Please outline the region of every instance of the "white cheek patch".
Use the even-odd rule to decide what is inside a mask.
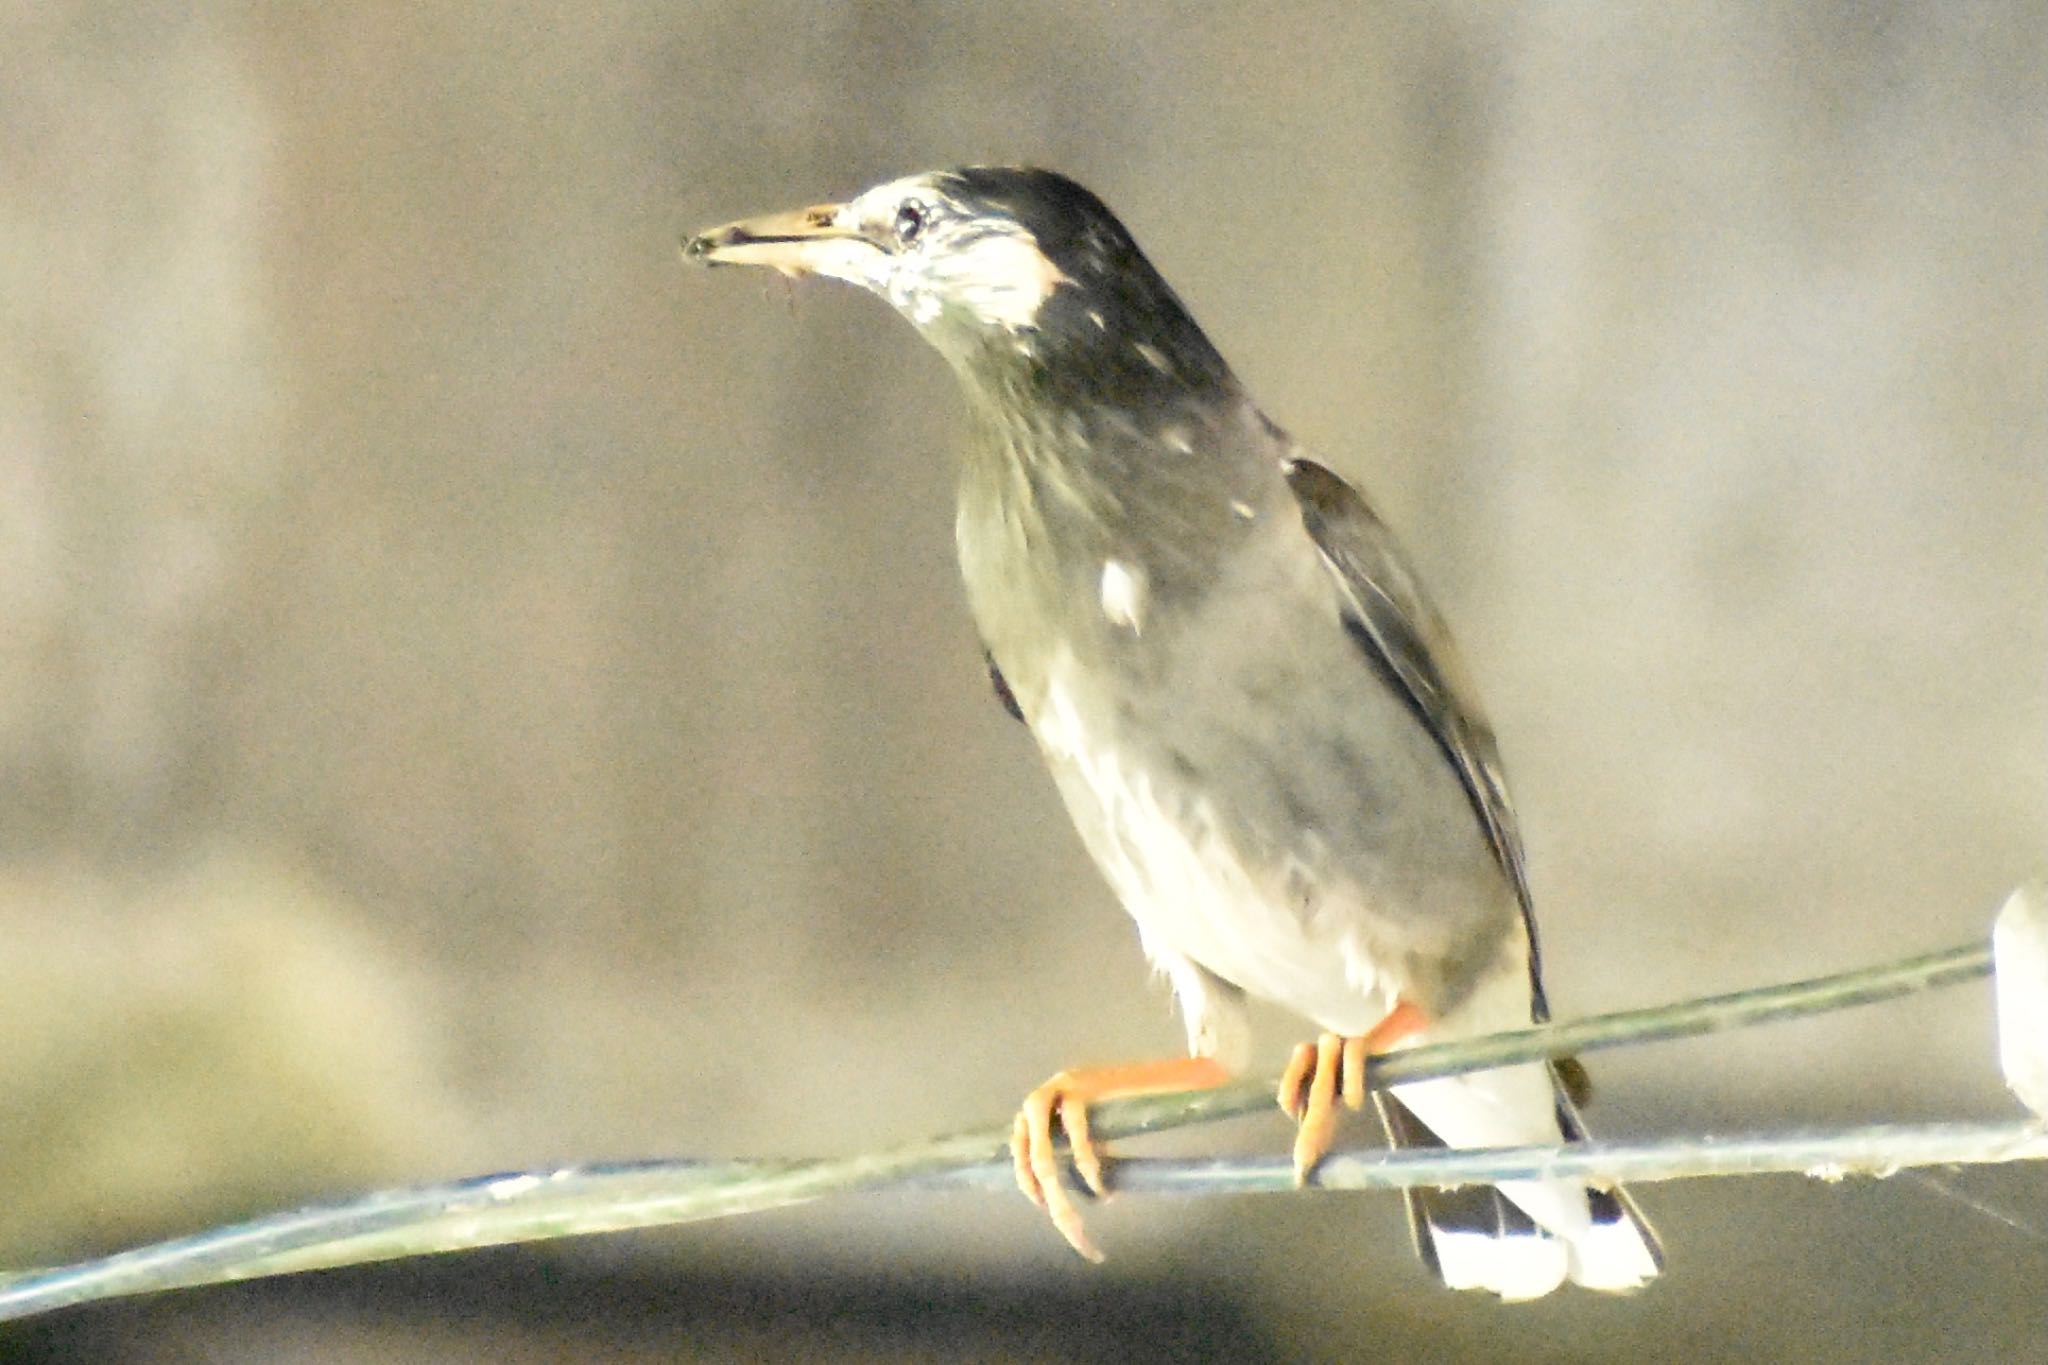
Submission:
[[[949,202],[944,187],[920,176],[879,185],[841,207],[836,222],[846,229],[864,228],[867,240],[837,241],[805,263],[814,271],[879,293],[921,329],[939,322],[948,311],[971,317],[978,325],[1016,332],[1035,328],[1040,310],[1056,289],[1073,281],[1044,253],[1031,233],[1014,223],[960,222],[964,209]],[[873,243],[885,239],[902,204],[914,200],[944,209],[916,244],[900,249],[882,249]]]
[[[922,327],[936,320],[942,311],[943,303],[938,293],[933,290],[929,280],[911,277],[905,272],[897,275],[885,288],[886,296],[917,326]]]
[[[924,272],[902,271],[890,296],[919,324],[933,321],[948,304],[965,309],[982,322],[1015,331],[1035,326],[1039,311],[1057,287],[1072,281],[1038,247],[1029,234],[1019,231],[990,232],[937,254]]]

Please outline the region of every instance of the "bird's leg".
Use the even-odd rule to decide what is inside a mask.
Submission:
[[[1065,1134],[1082,1181],[1097,1197],[1106,1197],[1102,1156],[1089,1133],[1088,1106],[1101,1100],[1149,1094],[1211,1089],[1229,1082],[1230,1072],[1213,1057],[1184,1057],[1144,1063],[1074,1069],[1059,1072],[1028,1094],[1014,1122],[1011,1147],[1017,1182],[1023,1192],[1049,1214],[1055,1227],[1077,1252],[1091,1261],[1102,1261],[1102,1254],[1085,1232],[1081,1216],[1063,1180],[1054,1135],[1055,1120]]]
[[[1362,1108],[1366,1097],[1365,1066],[1368,1056],[1383,1052],[1425,1027],[1428,1021],[1417,1007],[1403,998],[1367,1035],[1347,1037],[1325,1032],[1314,1043],[1304,1042],[1295,1047],[1278,1089],[1278,1105],[1299,1124],[1294,1148],[1296,1183],[1300,1186],[1330,1147],[1337,1126],[1337,1099],[1354,1111]]]

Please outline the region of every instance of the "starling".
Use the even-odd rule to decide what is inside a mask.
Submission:
[[[1389,531],[1355,489],[1316,462],[1262,412],[1118,219],[1087,189],[1046,169],[977,167],[892,180],[848,201],[728,224],[685,242],[686,259],[838,278],[890,301],[950,363],[966,395],[972,433],[961,468],[955,538],[966,586],[1000,698],[1030,728],[1084,842],[1136,924],[1146,956],[1170,980],[1186,1025],[1188,1057],[1060,1072],[1026,1097],[1012,1140],[1019,1183],[1082,1255],[1099,1256],[1061,1179],[1055,1132],[1063,1133],[1086,1184],[1103,1193],[1100,1156],[1086,1129],[1088,1104],[1111,1096],[1217,1086],[1245,1063],[1245,996],[1274,1001],[1315,1023],[1321,1036],[1294,1049],[1279,1102],[1298,1122],[1294,1162],[1303,1179],[1331,1144],[1339,1102],[1360,1109],[1367,1054],[1527,1026],[1546,1017],[1523,853],[1495,742],[1443,624]],[[1658,1273],[1656,1239],[1625,1194],[1568,1181],[1513,1181],[1494,1188],[1412,1191],[1407,1200],[1417,1251],[1446,1284],[1524,1300],[1571,1281],[1600,1290],[1631,1290]],[[1399,1086],[1376,1097],[1391,1142],[1406,1147],[1548,1144],[1584,1136],[1571,1091],[1558,1067],[1530,1064]]]

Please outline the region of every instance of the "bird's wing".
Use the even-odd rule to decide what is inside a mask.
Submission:
[[[1344,598],[1346,627],[1377,672],[1400,692],[1457,771],[1496,856],[1514,886],[1527,920],[1531,905],[1522,847],[1493,733],[1483,717],[1443,620],[1423,595],[1394,538],[1358,492],[1329,470],[1298,457],[1284,462],[1284,472],[1301,508],[1304,524],[1335,577]]]

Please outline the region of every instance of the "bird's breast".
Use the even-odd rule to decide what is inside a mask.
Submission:
[[[1172,952],[1247,990],[1344,1032],[1369,1029],[1398,991],[1425,1003],[1455,989],[1495,952],[1513,918],[1512,900],[1457,776],[1407,703],[1366,660],[1343,626],[1337,592],[1276,464],[1261,479],[1179,479],[1106,488],[1041,450],[1003,449],[969,461],[956,528],[968,596],[984,641],[1034,733],[1082,838],[1155,953]]]
[[[1400,993],[1423,1002],[1456,993],[1497,952],[1514,921],[1513,899],[1454,773],[1406,705],[1363,661],[1314,583],[1278,574],[1247,593],[1223,588],[1191,619],[1161,621],[1157,639],[1139,601],[1127,601],[1142,633],[1129,652],[1091,654],[1055,644],[1045,656],[1024,712],[1082,838],[1151,947],[1169,949],[1249,991],[1342,1032],[1368,1028]],[[1137,592],[1111,577],[1112,599]]]
[[[1361,1032],[1386,1011],[1402,988],[1403,954],[1380,940],[1356,902],[1356,888],[1331,874],[1313,830],[1257,830],[1243,818],[1243,809],[1192,760],[1166,754],[1101,706],[1099,690],[1057,666],[1031,723],[1034,733],[1084,843],[1138,926],[1149,953],[1179,955],[1262,998],[1280,1003],[1334,1029]]]

